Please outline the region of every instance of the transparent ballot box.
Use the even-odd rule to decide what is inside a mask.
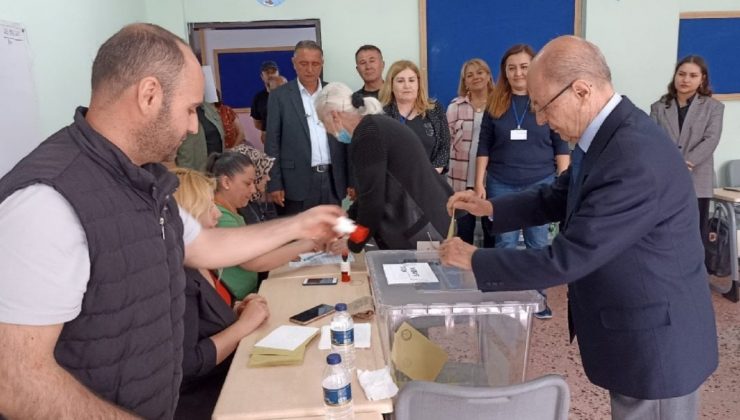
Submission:
[[[395,250],[367,252],[366,259],[385,359],[389,363],[395,380],[400,385],[412,379],[432,380],[437,382],[471,386],[499,386],[523,382],[525,378],[531,326],[533,314],[544,308],[542,296],[536,291],[500,292],[482,292],[478,289],[473,272],[441,265],[437,251],[419,251]],[[412,279],[403,278],[407,273]],[[428,375],[420,379],[419,374]]]

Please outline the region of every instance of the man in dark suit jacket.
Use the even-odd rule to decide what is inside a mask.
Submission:
[[[549,247],[539,250],[477,249],[455,238],[441,246],[442,262],[475,271],[479,288],[486,291],[530,289],[543,289],[567,282],[571,335],[577,334],[584,369],[591,382],[610,391],[613,419],[693,419],[697,416],[698,388],[717,366],[718,356],[715,324],[698,225],[698,213],[691,178],[684,161],[667,135],[627,99],[614,93],[609,68],[596,45],[571,36],[557,38],[546,45],[530,65],[528,79],[530,95],[539,123],[547,123],[575,146],[571,166],[552,185],[488,201],[479,199],[469,192],[458,193],[449,200],[447,209],[460,208],[477,215],[492,216],[495,231],[506,231],[525,226],[563,220],[561,232]]]
[[[348,173],[346,145],[338,142],[331,134],[326,132],[317,115],[313,103],[323,84],[320,79],[323,63],[323,53],[320,46],[315,41],[300,41],[296,46],[293,59],[293,64],[297,74],[297,79],[289,82],[270,93],[268,104],[268,116],[265,152],[277,160],[271,171],[267,189],[273,201],[284,214],[295,214],[320,204],[339,204],[346,194]]]

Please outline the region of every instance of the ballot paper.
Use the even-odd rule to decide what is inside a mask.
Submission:
[[[371,323],[354,323],[354,344],[355,348],[370,348],[371,344]],[[319,350],[328,350],[331,348],[330,329],[330,325],[324,325],[321,330],[321,335],[318,346]]]
[[[309,253],[305,253],[299,254],[299,261],[290,261],[288,265],[292,268],[296,268],[312,266],[335,264],[339,265],[342,261],[342,255],[335,255],[324,252],[311,252]],[[351,263],[355,261],[354,255],[350,252],[347,260]]]
[[[429,264],[425,262],[419,263],[384,264],[383,267],[388,285],[401,284],[430,283],[437,283],[439,281]]]
[[[293,351],[303,344],[318,332],[318,328],[312,327],[286,325],[282,325],[274,330],[255,344],[256,347],[288,351]]]

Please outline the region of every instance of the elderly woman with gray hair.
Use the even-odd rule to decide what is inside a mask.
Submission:
[[[334,134],[338,141],[349,144],[350,167],[355,178],[357,198],[349,212],[359,225],[369,228],[369,236],[360,242],[349,240],[348,247],[354,252],[359,252],[372,236],[380,249],[414,249],[418,240],[441,240],[451,221],[445,210],[445,202],[452,193],[451,187],[436,172],[429,160],[426,151],[412,130],[395,120],[382,114],[382,105],[375,98],[356,95],[343,83],[330,83],[322,89],[315,101],[317,113],[327,132]]]

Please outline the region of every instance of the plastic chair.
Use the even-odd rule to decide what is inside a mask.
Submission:
[[[411,381],[404,386],[398,396],[394,410],[396,420],[463,419],[467,420],[486,419],[549,420],[567,420],[568,416],[570,395],[567,384],[562,376],[551,374],[524,383],[501,387],[465,387],[453,385],[419,381]]]

